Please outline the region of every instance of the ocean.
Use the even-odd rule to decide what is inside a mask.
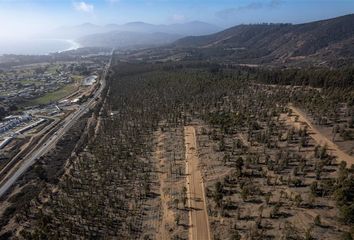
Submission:
[[[61,39],[37,39],[18,41],[20,40],[14,41],[2,41],[0,38],[0,55],[7,54],[30,55],[45,55],[51,53],[77,49],[81,46],[73,40]]]

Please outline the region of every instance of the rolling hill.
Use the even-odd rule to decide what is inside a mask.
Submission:
[[[352,14],[331,19],[301,24],[268,24],[242,25],[236,26],[214,34],[196,37],[187,37],[179,40],[174,43],[174,47],[184,49],[188,48],[196,49],[195,51],[199,58],[203,57],[214,58],[222,58],[234,62],[252,64],[272,63],[281,64],[304,64],[331,65],[335,62],[338,64],[346,64],[353,61],[354,53],[354,14]]]
[[[71,27],[65,27],[58,29],[56,33],[58,38],[75,38],[83,47],[102,47],[131,48],[154,47],[172,43],[178,39],[190,35],[194,35],[196,36],[214,33],[220,31],[219,27],[204,22],[194,21],[195,22],[190,22],[178,24],[162,25],[156,25],[143,22],[132,22],[121,25],[115,24],[110,24],[103,26],[94,25],[89,23]]]
[[[64,38],[75,39],[83,37],[89,35],[105,33],[112,32],[126,32],[149,33],[165,33],[184,36],[197,36],[215,33],[221,30],[221,28],[217,26],[208,23],[197,21],[193,21],[191,22],[182,23],[174,24],[162,24],[158,25],[141,22],[131,22],[124,24],[109,24],[101,26],[89,23],[85,23],[80,25],[72,26],[64,26],[56,29],[47,34],[51,37],[56,38]]]
[[[182,37],[181,35],[157,32],[156,33],[152,33],[119,31],[114,31],[110,32],[90,35],[79,38],[78,41],[82,46],[91,47],[110,47],[122,49],[135,48],[139,48],[154,47],[170,43]]]

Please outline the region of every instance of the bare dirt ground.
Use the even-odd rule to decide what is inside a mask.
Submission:
[[[189,225],[187,205],[183,205],[182,194],[182,190],[186,183],[185,166],[185,159],[183,139],[184,139],[183,131],[183,127],[170,128],[161,123],[161,129],[155,132],[155,150],[154,155],[158,177],[158,181],[159,189],[155,192],[158,192],[160,205],[160,217],[156,223],[157,227],[156,239],[166,240],[173,239],[188,239],[188,231]]]
[[[189,214],[190,224],[189,239],[196,240],[206,240],[210,239],[210,229],[209,225],[208,218],[204,188],[204,181],[199,168],[199,161],[196,140],[196,132],[194,126],[188,126],[184,128],[185,132],[186,159],[186,163],[187,181],[187,189],[189,198],[189,202],[188,200],[190,210]]]
[[[166,228],[166,226],[171,225],[173,224],[174,220],[174,215],[172,210],[168,208],[167,202],[170,201],[169,197],[164,191],[168,176],[167,177],[167,172],[164,171],[164,167],[166,164],[166,160],[164,156],[163,142],[165,135],[160,131],[159,130],[158,135],[157,149],[155,153],[156,154],[156,158],[159,159],[158,166],[157,168],[159,172],[159,179],[160,187],[159,189],[161,202],[162,212],[162,217],[158,231],[158,236],[162,239],[168,239],[171,237],[170,234]]]
[[[330,151],[331,155],[336,156],[338,161],[346,161],[349,166],[353,164],[354,164],[354,157],[349,155],[341,149],[332,141],[325,136],[315,127],[301,110],[293,106],[289,107],[298,118],[297,122],[296,123],[294,119],[292,119],[292,123],[295,127],[299,128],[304,125],[307,125],[310,131],[310,136],[320,145],[327,145],[329,151]]]
[[[278,143],[279,149],[271,148],[266,148],[258,142],[248,142],[248,135],[245,131],[237,132],[228,136],[224,134],[224,143],[226,150],[220,151],[221,136],[223,135],[218,128],[214,128],[199,121],[195,127],[196,131],[198,154],[202,173],[205,181],[207,210],[213,239],[232,239],[238,235],[242,239],[283,239],[290,234],[294,234],[298,236],[305,236],[306,231],[318,239],[337,239],[342,231],[348,231],[347,227],[340,223],[336,217],[338,214],[334,200],[329,197],[312,196],[309,187],[315,179],[310,161],[313,161],[313,152],[316,144],[315,140],[309,137],[309,146],[298,151],[298,143],[282,141]],[[293,159],[289,169],[282,172],[267,169],[265,162],[265,156],[269,156],[273,160],[280,148],[282,151],[297,152],[309,161],[307,171],[296,176],[292,172],[292,168],[300,164]],[[223,207],[217,207],[214,198],[216,182],[221,182],[223,186]],[[236,177],[234,161],[241,155],[245,162],[243,176]],[[326,177],[334,178],[336,174],[335,165],[326,167]],[[301,187],[296,187],[287,180],[298,178],[304,183]],[[259,193],[248,196],[244,198],[243,194],[248,187]],[[283,134],[292,128],[291,124],[281,125]],[[321,225],[314,225],[314,220],[317,216],[321,216]],[[276,206],[280,206],[279,212],[274,217],[274,210]],[[226,154],[233,160],[227,161],[223,160]],[[301,197],[301,204],[296,203],[295,199]],[[251,163],[259,157],[258,164]],[[263,168],[257,176],[257,168]],[[267,201],[266,195],[270,196]],[[247,187],[242,189],[242,185]]]

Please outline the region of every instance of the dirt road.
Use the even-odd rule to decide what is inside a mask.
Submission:
[[[198,167],[199,163],[198,152],[197,154],[196,134],[194,126],[188,126],[184,128],[184,132],[186,152],[186,165],[187,181],[188,201],[189,209],[190,207],[189,216],[190,227],[189,234],[189,239],[194,240],[210,240],[210,230],[206,205],[203,179],[200,171]]]
[[[310,135],[318,144],[323,145],[327,145],[328,148],[330,152],[333,156],[336,156],[338,161],[345,161],[349,167],[353,164],[354,164],[354,157],[348,154],[342,150],[334,143],[320,132],[310,121],[302,111],[295,107],[291,105],[289,107],[293,112],[293,113],[299,117],[298,119],[298,123],[297,123],[293,121],[293,125],[298,128],[299,128],[301,123],[307,124],[310,131]]]

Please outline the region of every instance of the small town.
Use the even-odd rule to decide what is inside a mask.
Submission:
[[[96,73],[102,70],[102,66],[99,65],[99,63],[90,61],[76,63],[72,62],[41,64],[37,64],[12,68],[9,70],[4,70],[0,71],[0,98],[2,103],[9,104],[20,103],[26,101],[28,105],[28,100],[32,100],[43,96],[47,94],[49,96],[59,90],[72,91],[79,86],[84,78],[92,73]],[[58,100],[53,97],[53,101]]]
[[[106,63],[103,59],[87,58],[81,61],[75,62],[60,62],[46,63],[16,66],[0,71],[0,159],[1,171],[6,170],[6,166],[13,161],[27,153],[28,149],[36,145],[41,138],[45,140],[45,136],[52,134],[57,130],[58,126],[63,125],[74,113],[79,112],[84,104],[97,90],[100,84],[97,80],[101,74]]]

